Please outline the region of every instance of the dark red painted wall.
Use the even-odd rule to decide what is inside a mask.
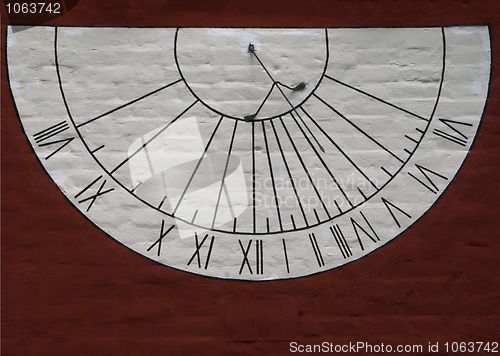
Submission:
[[[500,88],[497,55],[500,51],[500,2],[496,0],[481,1],[449,0],[267,1],[263,0],[235,1],[80,0],[76,7],[63,16],[52,20],[50,24],[171,26],[180,25],[242,26],[382,26],[478,24],[491,24],[494,63],[490,95],[482,125],[470,154],[453,183],[430,212],[394,242],[357,262],[336,270],[304,279],[267,283],[250,283],[213,280],[170,270],[125,249],[96,229],[67,202],[56,186],[45,174],[30,149],[14,111],[6,79],[4,54],[2,49],[1,187],[2,327],[2,355],[187,355],[191,354],[252,355],[288,354],[289,342],[314,343],[325,341],[340,344],[359,341],[390,344],[425,344],[438,341],[500,341],[500,230],[498,223],[500,212]],[[8,19],[2,12],[2,26]],[[2,45],[6,29],[2,28]]]

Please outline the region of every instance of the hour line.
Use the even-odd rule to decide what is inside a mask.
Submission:
[[[193,179],[203,160],[217,131],[222,121],[223,117],[224,116],[221,116],[207,143],[202,154],[199,159],[189,179],[180,196],[174,209],[173,210],[172,214],[175,214],[179,206]]]
[[[277,213],[280,229],[282,232],[283,228],[282,221],[280,211],[275,182],[270,154],[268,142],[267,138],[266,129],[264,123],[264,121],[262,121],[262,126],[267,157],[272,185]]]
[[[316,209],[313,209],[314,214],[317,220],[318,224],[321,222],[319,215]],[[330,219],[331,217],[328,213],[329,217]]]
[[[160,210],[165,201],[167,197],[168,196],[164,196],[162,200],[158,206],[158,207],[156,208]]]
[[[102,145],[98,147],[91,151],[92,154],[94,154],[98,151],[105,147],[105,146],[103,143]]]
[[[383,171],[391,178],[394,176],[386,169],[382,166],[380,167],[382,171]]]
[[[343,214],[343,212],[340,207],[337,201],[335,199],[334,202],[336,206],[340,213],[341,214]]]
[[[119,110],[137,102],[157,93],[165,89],[182,81],[182,79],[178,79],[178,80],[172,82],[135,99],[126,103],[106,112],[98,116],[88,120],[82,123],[77,125],[76,127],[79,128],[97,120],[102,118]]]
[[[367,200],[367,197],[363,191],[358,187],[357,188],[358,192],[362,195],[365,200]]]
[[[314,146],[307,136],[305,132],[299,124],[295,118],[293,114],[291,114],[291,116],[302,133],[305,139],[306,139],[318,158],[333,180],[351,207],[355,207],[354,206],[345,192],[342,188],[329,168],[324,160]],[[328,212],[327,213],[329,217],[331,217]]]
[[[281,145],[275,126],[272,120],[270,121],[275,137],[276,137],[276,141],[286,169],[294,192],[306,225],[307,226],[309,225],[307,219],[306,215],[304,210],[299,196],[292,176]]]
[[[290,134],[286,126],[283,121],[282,117],[278,117],[286,133],[298,159],[311,184],[323,207],[325,211],[329,218],[331,217],[325,204],[310,174],[308,169],[303,160],[295,144],[293,139]],[[317,152],[316,149],[315,152]]]
[[[379,142],[372,137],[363,130],[358,126],[329,104],[323,99],[316,94],[313,94],[316,98],[322,102],[322,103],[347,122],[365,136],[380,147],[385,151],[395,158],[401,163],[405,162],[401,159],[391,151],[389,150]]]
[[[323,134],[336,148],[349,162],[359,173],[363,175],[363,177],[367,179],[374,188],[378,190],[378,188],[375,184],[353,161],[341,148],[327,133],[307,111],[302,107],[301,108],[302,110],[306,115],[316,126]]]
[[[256,207],[255,203],[256,191],[256,185],[255,174],[256,170],[255,153],[255,122],[252,122],[252,197],[253,229],[254,234],[256,231]]]
[[[222,178],[220,187],[216,204],[212,223],[211,228],[213,229],[214,227],[218,211],[222,192],[226,176],[230,158],[231,158],[231,154],[235,137],[238,124],[238,120],[235,120],[234,128],[232,134],[226,161]]]
[[[199,100],[196,100],[191,104],[182,112],[166,125],[154,135],[138,149],[133,153],[130,155],[110,172],[111,175],[115,172],[125,164],[133,157],[138,153],[141,151],[150,143],[155,139],[169,127],[181,117],[195,105],[198,101]]]
[[[232,203],[231,198],[228,191],[226,183],[224,183],[223,186],[224,195],[227,200],[228,206],[231,216],[234,220],[235,217],[235,214]]]
[[[309,133],[316,143],[323,153],[325,151],[324,147],[320,144],[318,139],[316,136],[305,122],[301,116],[296,112],[297,116],[300,120]],[[304,132],[304,136],[306,136],[305,134]],[[292,116],[293,118],[293,115]]]
[[[198,209],[196,209],[191,220],[191,224],[193,224],[195,220],[198,213]]]
[[[360,89],[347,84],[330,76],[326,74],[325,73],[325,77],[337,83],[356,91],[369,97],[387,105],[404,112],[412,116],[425,121],[429,121],[429,120],[419,115],[400,107],[384,100]]]

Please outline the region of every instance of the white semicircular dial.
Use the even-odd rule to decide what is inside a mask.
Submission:
[[[168,267],[212,277],[253,281],[297,278],[336,268],[363,257],[397,237],[432,207],[460,169],[479,128],[489,89],[491,58],[488,26],[389,28],[171,28],[8,26],[7,61],[10,88],[26,136],[44,168],[72,204],[105,233],[137,253]]]

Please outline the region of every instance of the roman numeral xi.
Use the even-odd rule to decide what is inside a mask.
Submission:
[[[209,237],[208,233],[204,237],[200,243],[197,233],[195,233],[195,251],[186,265],[190,266],[195,260],[197,263],[197,267],[201,269],[203,265],[205,270],[208,268],[211,255],[215,239],[215,236],[211,236],[209,244],[207,241],[208,248],[207,246],[206,258],[203,264],[202,257],[200,254],[202,248]]]

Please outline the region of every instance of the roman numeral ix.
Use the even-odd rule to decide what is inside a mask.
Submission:
[[[114,190],[114,188],[111,188],[104,190],[107,180],[101,175],[84,188],[79,193],[75,195],[75,199],[79,199],[77,203],[83,204],[81,203],[89,202],[86,210],[88,212],[92,207],[96,201],[98,197],[100,197]],[[99,187],[93,191],[96,193],[90,193],[89,189],[90,190],[96,183]],[[89,196],[84,194],[89,190]],[[100,186],[98,182],[102,180],[102,184],[101,182]]]

